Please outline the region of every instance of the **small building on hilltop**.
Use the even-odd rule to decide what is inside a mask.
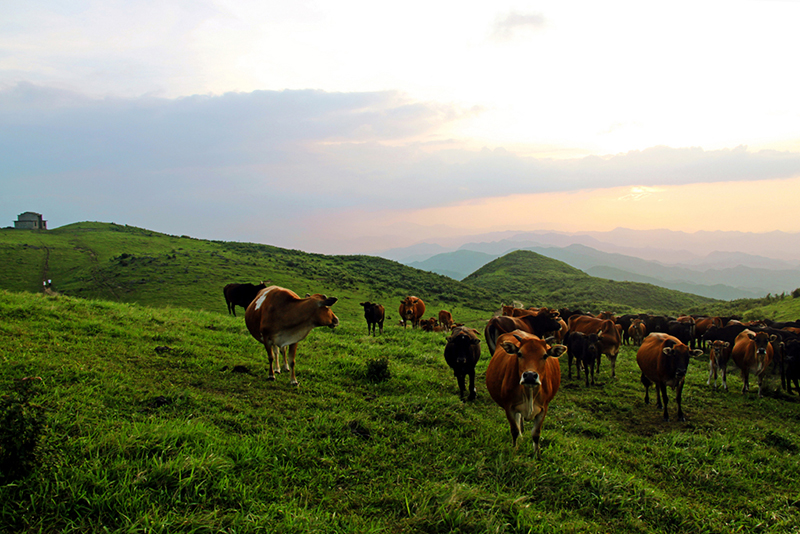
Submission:
[[[47,229],[46,224],[47,221],[43,220],[42,215],[34,212],[26,212],[18,215],[18,220],[14,222],[14,229],[40,229],[45,230]]]

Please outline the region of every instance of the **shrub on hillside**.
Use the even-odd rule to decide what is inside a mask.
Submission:
[[[10,393],[0,397],[0,482],[7,483],[25,477],[39,464],[39,441],[45,426],[45,415],[43,406],[32,403],[31,399],[38,393],[36,389],[41,382],[41,378],[25,378],[14,382]]]

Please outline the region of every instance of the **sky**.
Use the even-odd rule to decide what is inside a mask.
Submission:
[[[41,212],[51,228],[81,221],[105,221],[200,238],[257,242],[321,253],[374,253],[391,248],[498,231],[603,231],[615,228],[800,232],[800,119],[796,31],[800,1],[776,0],[664,2],[618,1],[461,2],[259,1],[92,1],[0,2],[0,226],[10,226],[22,211]]]

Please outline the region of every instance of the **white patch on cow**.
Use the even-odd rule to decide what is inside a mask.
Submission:
[[[255,309],[258,310],[261,306],[266,298],[266,297],[273,289],[277,287],[278,286],[270,286],[270,287],[263,289],[260,293],[256,301],[256,305]]]

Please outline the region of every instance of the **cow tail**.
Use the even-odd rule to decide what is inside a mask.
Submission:
[[[496,347],[497,338],[499,337],[499,333],[495,324],[492,322],[487,326],[486,335],[486,343],[488,348],[490,352],[490,356],[494,354]]]

